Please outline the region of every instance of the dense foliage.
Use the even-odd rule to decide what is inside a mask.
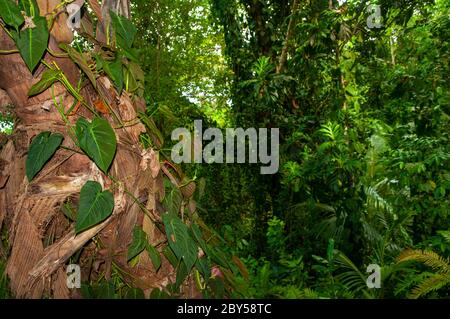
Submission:
[[[159,145],[162,156],[170,158],[171,132],[176,127],[192,128],[194,119],[203,119],[205,127],[280,128],[280,171],[273,175],[261,175],[257,164],[185,164],[186,181],[194,180],[198,183],[195,197],[200,215],[209,227],[218,231],[221,244],[226,253],[239,256],[248,270],[239,264],[238,297],[265,298],[443,298],[450,297],[450,133],[449,129],[450,95],[449,67],[450,3],[442,0],[368,1],[381,7],[380,25],[370,25],[371,14],[366,1],[254,0],[132,0],[133,20],[137,30],[134,46],[141,57],[139,61],[145,76],[146,117],[153,119],[164,145]],[[367,286],[369,264],[379,265],[381,273],[381,287],[373,290]],[[0,277],[0,291],[4,283]]]
[[[250,165],[218,165],[202,166],[196,170],[196,177],[205,179],[207,187],[201,201],[206,221],[222,231],[232,250],[244,257],[251,274],[251,287],[246,295],[253,297],[369,297],[448,296],[448,277],[431,287],[434,269],[396,259],[405,248],[429,250],[441,255],[442,261],[449,256],[448,230],[450,226],[448,192],[450,187],[448,114],[449,110],[448,65],[449,5],[443,1],[377,1],[381,9],[381,27],[368,28],[367,4],[359,1],[306,1],[212,0],[210,5],[213,27],[223,35],[224,47],[216,32],[189,33],[190,40],[177,42],[188,49],[193,42],[212,41],[210,46],[220,44],[232,78],[227,83],[231,102],[229,107],[218,102],[211,104],[221,113],[226,109],[227,121],[215,125],[237,127],[279,127],[281,131],[281,170],[275,176],[261,176],[257,167]],[[366,266],[378,263],[382,272],[382,289],[367,289]],[[218,81],[219,73],[208,68],[195,72],[196,76]],[[190,73],[181,66],[168,62],[182,80]],[[195,81],[191,81],[201,92],[218,93]],[[194,100],[191,109],[203,110],[205,104]],[[193,69],[197,53],[186,53]],[[171,39],[187,34],[185,30],[176,30]],[[186,126],[193,121],[188,115],[181,119]],[[200,0],[189,5],[206,8]],[[205,24],[211,19],[205,12],[202,16]],[[417,286],[422,289],[418,295],[411,292]],[[215,89],[223,90],[223,80]],[[195,25],[194,21],[186,19],[184,23]],[[172,52],[170,45],[162,51]],[[211,120],[217,119],[203,111]]]

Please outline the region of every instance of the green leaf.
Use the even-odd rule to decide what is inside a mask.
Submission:
[[[49,132],[43,132],[36,136],[33,140],[30,146],[28,154],[26,161],[26,173],[27,177],[30,182],[35,176],[42,168],[45,164],[54,154],[62,142],[63,138],[62,134],[53,134]]]
[[[131,48],[137,31],[136,28],[131,21],[122,16],[117,15],[117,14],[110,10],[111,21],[116,34],[116,39],[119,46],[123,48]]]
[[[114,283],[111,281],[104,281],[99,285],[97,289],[95,289],[96,293],[96,298],[101,299],[116,299],[115,288]]]
[[[122,51],[121,51],[125,57],[126,57],[131,61],[138,63],[139,63],[139,55],[137,49],[131,48],[122,48]]]
[[[153,289],[150,295],[150,299],[169,299],[170,297],[166,292],[162,291],[158,288],[154,288],[156,289]]]
[[[107,75],[111,78],[115,85],[119,93],[120,94],[123,89],[124,82],[123,69],[122,60],[120,56],[117,56],[115,60],[111,61],[109,61],[103,60],[103,68]]]
[[[127,259],[128,261],[140,254],[146,247],[148,242],[146,233],[140,227],[136,226],[133,230],[133,240],[128,250]]]
[[[137,94],[138,96],[142,96],[144,89],[144,74],[141,68],[135,63],[131,62],[125,64],[123,69],[124,73],[124,83],[125,87],[128,92]]]
[[[201,258],[203,259],[198,259],[195,265],[198,270],[202,275],[205,278],[209,278],[211,275],[211,267],[207,259],[205,258]]]
[[[67,44],[62,43],[58,46],[65,51],[66,51],[69,56],[80,68],[85,74],[93,85],[95,89],[97,86],[96,76],[89,66],[89,64],[85,56],[81,53]]]
[[[75,230],[77,234],[103,221],[112,214],[114,206],[114,199],[113,194],[109,191],[102,191],[101,185],[97,182],[93,181],[88,181],[82,188],[80,194],[80,198],[77,219]]]
[[[36,1],[37,0],[19,0],[19,6],[21,10],[25,12],[26,16],[31,17],[35,17],[40,15],[39,7]]]
[[[195,239],[201,249],[207,254],[209,254],[209,248],[203,238],[202,233],[198,225],[196,224],[192,224],[190,229],[193,236],[191,237]]]
[[[178,261],[178,260],[173,251],[169,246],[165,246],[163,249],[162,253],[174,268],[177,267]]]
[[[160,255],[156,248],[154,247],[150,244],[149,243],[146,247],[151,260],[154,267],[156,271],[158,271],[161,265],[161,260]]]
[[[189,269],[187,265],[186,265],[184,261],[181,261],[177,270],[176,278],[175,289],[178,289],[183,283],[189,274],[190,267]]]
[[[76,221],[76,212],[70,201],[68,202],[63,204],[61,208],[61,209],[66,217],[70,220],[72,221]]]
[[[45,52],[47,47],[49,37],[49,33],[47,27],[47,22],[45,18],[38,16],[34,16],[33,21],[36,27],[30,28],[30,27],[20,31],[16,39],[16,44],[22,57],[30,71],[32,72],[39,63]]]
[[[145,113],[139,111],[138,116],[139,118],[146,127],[147,131],[148,131],[157,147],[161,147],[164,143],[164,138],[161,132],[157,127],[155,123],[152,118],[148,117]]]
[[[125,297],[125,299],[145,299],[145,297],[144,293],[141,289],[137,288],[131,288],[127,290]]]
[[[92,286],[86,283],[81,283],[81,287],[80,291],[83,298],[86,299],[94,299],[94,292]]]
[[[172,216],[177,216],[179,211],[180,211],[181,206],[183,197],[181,191],[167,179],[164,179],[165,195],[165,196],[162,203],[164,207],[166,207],[169,214],[174,215]]]
[[[78,139],[79,145],[84,152],[90,157],[103,172],[107,172],[114,158],[117,145],[115,133],[107,120],[97,117],[90,124],[86,119],[82,118],[79,119],[76,124],[76,135]]]
[[[198,250],[197,246],[188,233],[188,229],[186,225],[176,216],[168,214],[163,214],[163,222],[164,222],[169,244],[176,256],[184,261],[185,265],[189,271],[195,263],[197,259]]]
[[[28,92],[28,96],[33,96],[38,94],[44,91],[49,87],[55,82],[57,81],[60,74],[60,71],[49,69],[44,72],[39,82],[35,83],[30,89]]]
[[[20,26],[24,23],[24,19],[22,15],[18,6],[11,0],[0,0],[0,16],[6,24],[11,26],[13,27],[18,31],[19,26]]]

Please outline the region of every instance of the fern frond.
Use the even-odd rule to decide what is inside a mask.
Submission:
[[[440,289],[446,286],[446,285],[450,284],[450,277],[442,274],[437,273],[426,279],[411,291],[407,298],[416,299],[429,293]]]
[[[409,249],[401,253],[397,258],[397,263],[400,263],[408,261],[417,261],[422,263],[430,267],[436,271],[441,274],[450,274],[450,264],[449,260],[442,257],[436,253],[432,251],[413,250]]]
[[[438,235],[439,233],[449,245],[450,243],[450,231],[438,231]]]
[[[318,293],[313,290],[309,288],[305,288],[301,294],[301,298],[304,299],[319,299],[320,297]]]

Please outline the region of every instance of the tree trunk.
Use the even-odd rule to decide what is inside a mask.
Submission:
[[[69,137],[66,126],[56,109],[54,101],[61,101],[67,109],[74,99],[61,84],[55,84],[53,91],[49,89],[36,96],[29,98],[27,93],[31,86],[37,82],[45,68],[42,64],[32,75],[19,54],[0,55],[0,88],[4,89],[12,101],[17,122],[14,133],[0,151],[0,219],[0,228],[4,222],[8,229],[10,248],[7,270],[13,292],[19,298],[40,298],[44,296],[59,298],[77,297],[75,292],[68,289],[66,283],[66,263],[73,254],[83,248],[79,261],[83,281],[105,274],[106,279],[111,278],[112,264],[120,269],[124,279],[133,286],[143,289],[147,295],[156,287],[163,287],[175,279],[174,268],[162,257],[162,265],[159,271],[155,271],[147,255],[141,254],[138,265],[130,268],[127,263],[127,250],[132,240],[132,232],[135,225],[141,225],[152,243],[160,250],[166,242],[165,236],[158,226],[159,213],[155,205],[164,195],[162,170],[155,171],[152,154],[143,150],[139,142],[139,135],[146,130],[136,119],[137,105],[146,105],[141,101],[133,102],[125,91],[120,97],[107,77],[99,77],[98,82],[111,100],[111,107],[124,122],[135,121],[129,126],[115,129],[118,143],[116,156],[111,167],[110,174],[123,183],[115,183],[102,173],[88,157],[71,150],[77,148]],[[71,226],[60,210],[61,204],[70,200],[76,205],[81,187],[88,180],[98,181],[104,188],[110,188],[114,191],[115,207],[112,216],[100,224],[76,236]],[[63,146],[30,184],[25,176],[25,162],[31,139],[42,131],[60,132],[64,137]],[[69,58],[56,58],[47,53],[44,59],[49,62],[55,61],[74,85],[77,81],[80,71]],[[60,15],[58,29],[51,30],[50,47],[56,51],[58,42],[70,43],[71,39],[65,29],[64,15]],[[5,50],[15,49],[14,43],[4,31],[0,28],[0,49]],[[38,1],[42,16],[51,11],[59,1]],[[92,104],[98,97],[89,86],[82,91],[84,97]],[[72,124],[81,116],[88,118],[92,117],[88,112],[81,109],[69,119]],[[144,214],[135,199],[145,206],[150,214]],[[112,127],[118,126],[112,116],[106,116]]]

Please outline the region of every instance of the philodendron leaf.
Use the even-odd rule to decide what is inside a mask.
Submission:
[[[146,233],[140,227],[136,226],[133,230],[133,240],[128,250],[127,259],[128,261],[140,254],[146,247],[148,242]]]
[[[122,61],[122,57],[118,54],[114,61],[108,61],[104,60],[102,65],[104,70],[108,76],[112,79],[120,95],[121,91],[122,93],[124,83],[123,66]]]
[[[60,134],[53,134],[50,132],[42,132],[34,138],[30,146],[28,154],[26,161],[26,174],[29,181],[31,181],[35,176],[42,168],[45,164],[54,154],[60,145],[64,137]]]
[[[175,287],[176,287],[177,290],[182,284],[189,274],[190,270],[186,264],[184,260],[182,260],[179,265],[177,270]]]
[[[71,47],[71,46],[64,43],[59,43],[59,47],[68,53],[69,57],[76,63],[85,74],[91,82],[96,89],[97,85],[96,76],[93,70],[89,67],[89,63],[85,55],[85,54],[79,52],[75,49]]]
[[[135,93],[139,96],[143,95],[144,87],[144,74],[141,68],[135,62],[130,62],[124,65],[124,84],[127,91],[131,93]]]
[[[102,186],[97,182],[93,181],[89,181],[81,188],[79,205],[75,230],[77,234],[103,221],[112,214],[114,206],[114,199],[113,194],[109,191],[102,191]]]
[[[128,289],[125,295],[125,299],[145,299],[145,297],[144,293],[141,289],[137,288],[131,288],[129,289]]]
[[[163,216],[163,220],[170,247],[178,258],[183,260],[189,272],[197,259],[198,251],[197,246],[194,241],[189,234],[187,226],[183,223],[179,217],[169,214],[165,213]]]
[[[160,268],[161,264],[161,259],[160,254],[156,248],[149,243],[148,243],[146,247],[147,251],[149,255],[153,265],[156,271]]]
[[[24,23],[24,19],[22,15],[18,6],[11,0],[0,0],[0,16],[6,24],[11,26],[14,27],[18,32],[19,26],[20,26]]]
[[[140,227],[136,226],[133,230],[133,240],[128,250],[127,259],[129,261],[141,253],[145,249],[148,253],[155,269],[155,271],[159,269],[161,265],[161,261],[159,252],[149,243],[147,235]]]
[[[122,16],[118,15],[112,11],[110,11],[111,21],[116,34],[116,39],[119,46],[123,48],[131,48],[137,31],[136,28],[131,21]]]
[[[97,299],[116,299],[117,297],[115,291],[115,287],[114,283],[110,280],[106,281],[103,281],[95,290]]]
[[[49,37],[49,33],[47,27],[47,22],[45,18],[40,16],[31,17],[34,25],[29,25],[24,29],[19,32],[15,40],[20,53],[31,73],[39,63],[45,52],[47,47]]]
[[[106,173],[114,158],[117,145],[115,133],[108,121],[102,118],[96,117],[91,123],[81,117],[76,124],[76,135],[81,148],[96,164],[102,171]]]
[[[41,15],[40,14],[39,7],[36,1],[37,0],[19,0],[19,7],[21,11],[24,11],[25,15],[29,17],[33,17]]]
[[[44,72],[40,80],[32,86],[28,92],[28,96],[33,96],[38,94],[44,91],[49,87],[55,82],[58,80],[58,77],[61,71],[50,69]]]

